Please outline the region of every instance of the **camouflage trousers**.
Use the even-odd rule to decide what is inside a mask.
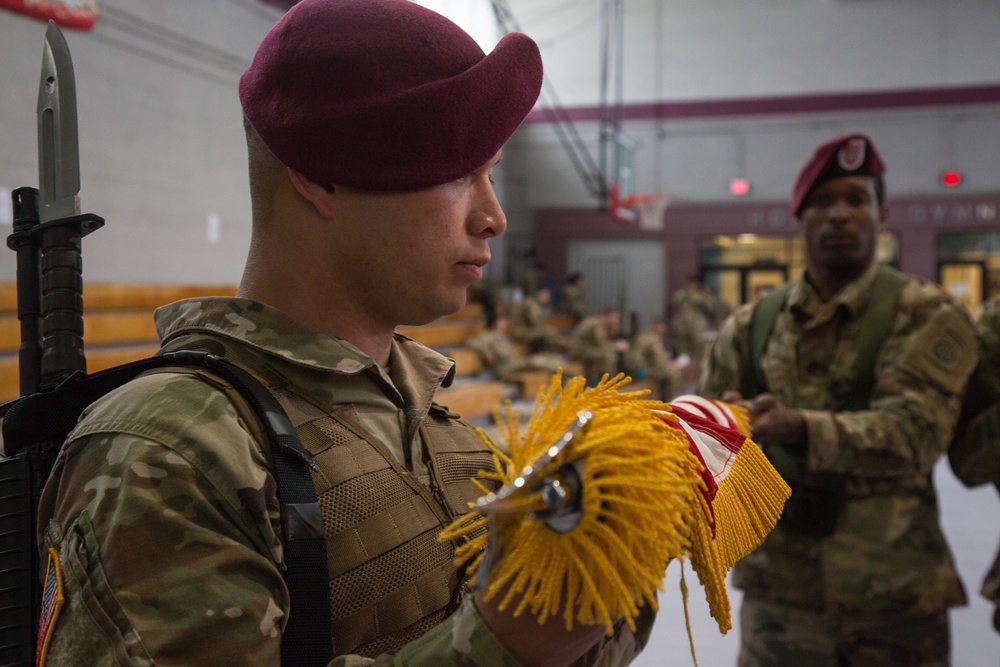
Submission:
[[[752,598],[744,598],[740,612],[741,636],[739,667],[897,667],[945,667],[949,665],[950,639],[947,611],[925,616],[904,616],[880,614],[854,614],[840,618],[821,613]]]

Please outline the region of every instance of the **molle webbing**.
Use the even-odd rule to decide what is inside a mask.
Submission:
[[[464,585],[464,572],[453,566],[455,544],[438,542],[439,532],[481,495],[470,480],[479,470],[493,470],[493,456],[474,430],[435,403],[419,429],[429,455],[431,488],[418,481],[392,453],[343,408],[322,405],[269,368],[265,357],[222,338],[211,337],[211,343],[225,347],[225,356],[249,368],[265,381],[284,409],[317,468],[312,474],[326,535],[333,641],[338,653],[352,653],[371,657],[395,651],[429,631],[453,611]],[[176,343],[190,348],[190,338]]]
[[[418,481],[395,457],[347,413],[327,413],[293,393],[277,393],[319,470],[314,477],[327,536],[334,642],[342,651],[375,657],[378,653],[396,650],[444,619],[457,602],[463,577],[453,564],[454,544],[437,542],[439,533],[455,517],[467,509],[466,501],[479,496],[469,480],[475,472],[493,465],[485,445],[471,429],[435,409],[421,429],[430,457],[432,480],[448,503],[443,507],[432,490]],[[457,451],[477,462],[471,474],[450,462]]]

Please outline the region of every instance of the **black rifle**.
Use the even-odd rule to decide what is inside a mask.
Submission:
[[[22,342],[19,350],[20,398],[0,406],[2,430],[0,465],[0,667],[33,666],[40,651],[38,624],[43,598],[36,531],[40,495],[62,444],[83,410],[92,402],[145,371],[166,366],[201,366],[230,383],[246,400],[268,437],[280,502],[288,570],[284,576],[296,611],[282,631],[282,663],[289,665],[326,665],[332,653],[326,543],[317,499],[311,476],[312,461],[279,403],[268,390],[247,371],[208,351],[179,350],[87,375],[83,341],[82,237],[104,225],[104,219],[92,214],[78,215],[79,169],[76,122],[75,82],[67,44],[56,24],[50,21],[46,36],[38,108],[40,190],[21,187],[12,193],[15,223],[7,243],[17,254],[17,300]]]
[[[74,77],[67,44],[57,26],[51,21],[46,36],[38,101],[39,189],[21,187],[12,193],[15,223],[7,244],[17,255],[17,308],[22,340],[19,350],[19,386],[22,397],[50,389],[75,372],[87,371],[83,348],[81,238],[104,225],[104,220],[93,214],[78,215],[79,170]],[[0,664],[33,665],[40,596],[37,592],[39,578],[35,531],[39,496],[62,441],[39,440],[20,447],[4,439],[4,456],[0,461]],[[2,419],[15,402],[0,407]]]

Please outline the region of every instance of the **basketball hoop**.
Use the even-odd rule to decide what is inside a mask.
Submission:
[[[661,193],[653,194],[635,195],[627,199],[625,203],[634,211],[640,229],[655,231],[663,230],[664,224],[664,213],[669,205],[670,199],[668,195]]]

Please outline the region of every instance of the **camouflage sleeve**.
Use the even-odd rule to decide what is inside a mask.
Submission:
[[[728,390],[740,391],[743,366],[749,357],[748,348],[749,323],[753,310],[753,304],[746,304],[736,309],[724,321],[702,364],[698,385],[698,394],[708,398],[718,399]]]
[[[963,402],[963,414],[961,429],[957,429],[955,439],[948,451],[949,462],[956,476],[966,485],[972,487],[991,482],[1000,482],[1000,299],[994,299],[984,304],[976,325],[980,356],[979,364],[969,380],[966,398]]]
[[[271,523],[276,516],[275,489],[263,453],[241,427],[226,396],[198,381],[144,378],[107,397],[83,419],[77,433],[62,452],[43,495],[39,518],[45,544],[59,553],[67,601],[55,624],[49,651],[50,664],[232,664],[279,665],[280,629],[286,616],[288,594],[278,565],[283,556]],[[174,415],[171,421],[155,415]]]
[[[914,281],[902,293],[894,330],[880,352],[875,374],[876,380],[868,410],[833,412],[803,409],[808,429],[808,464],[811,469],[869,476],[889,476],[929,474],[938,458],[946,451],[959,413],[962,395],[977,358],[972,324],[966,312],[933,284]]]

